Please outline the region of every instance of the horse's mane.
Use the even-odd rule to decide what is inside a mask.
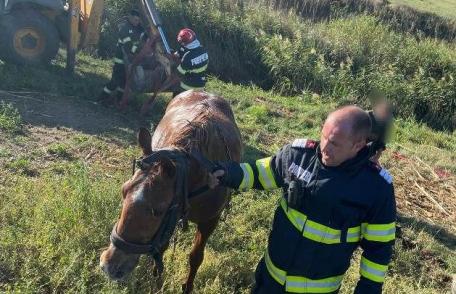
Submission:
[[[211,139],[215,137],[220,137],[220,120],[227,121],[220,113],[225,110],[220,108],[220,103],[216,96],[208,95],[205,99],[192,105],[180,105],[171,111],[172,118],[169,122],[169,124],[166,129],[167,134],[162,134],[162,136],[166,136],[166,147],[170,147],[182,149],[188,151],[192,149],[203,150],[207,148]]]

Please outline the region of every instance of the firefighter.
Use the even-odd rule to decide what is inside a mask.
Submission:
[[[197,38],[196,33],[192,30],[188,28],[181,29],[177,36],[177,41],[181,47],[173,54],[180,64],[177,68],[180,80],[180,84],[175,87],[173,94],[175,96],[181,92],[192,89],[204,89],[206,82],[206,76],[209,59],[208,53]]]
[[[391,258],[395,234],[396,206],[392,178],[387,170],[370,160],[375,151],[381,151],[383,143],[374,142],[368,143],[372,129],[379,130],[381,120],[355,106],[346,106],[331,113],[327,118],[322,128],[320,140],[298,139],[283,148],[271,157],[260,159],[250,163],[218,162],[219,169],[210,174],[209,186],[213,188],[219,184],[239,190],[256,189],[268,190],[282,187],[283,195],[276,210],[267,248],[263,257],[257,267],[255,277],[256,283],[252,293],[259,294],[294,293],[338,293],[344,274],[350,265],[350,260],[355,249],[359,246],[363,249],[360,268],[360,278],[354,292],[358,294],[373,294],[380,293]],[[376,138],[384,138],[380,133]]]
[[[117,102],[122,96],[124,91],[126,80],[126,69],[125,62],[130,63],[133,61],[133,57],[139,52],[141,44],[147,39],[147,35],[142,25],[139,11],[133,8],[129,13],[125,21],[121,22],[118,27],[119,35],[114,60],[114,65],[112,71],[112,76],[110,81],[104,88],[99,98],[102,103],[107,104],[111,103],[111,99],[112,95],[116,95]]]

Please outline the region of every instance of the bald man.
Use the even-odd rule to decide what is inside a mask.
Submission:
[[[378,151],[368,147],[379,146],[368,142],[375,118],[356,106],[347,106],[332,112],[326,120],[322,128],[320,142],[307,139],[297,139],[285,146],[274,156],[257,160],[251,163],[219,162],[220,169],[210,175],[209,187],[222,185],[241,190],[256,189],[266,190],[282,188],[283,192],[279,205],[275,212],[272,228],[264,256],[258,264],[255,276],[256,283],[252,293],[259,294],[294,293],[338,293],[345,272],[349,268],[352,254],[359,245],[363,250],[360,266],[360,277],[354,293],[370,294],[381,293],[395,238],[396,207],[392,179],[388,172],[369,159]]]

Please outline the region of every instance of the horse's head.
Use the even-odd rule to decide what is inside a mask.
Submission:
[[[139,260],[140,254],[149,253],[154,254],[154,252],[161,243],[163,232],[161,224],[169,221],[169,212],[174,209],[175,199],[176,165],[168,157],[153,153],[151,147],[151,134],[145,129],[141,129],[138,135],[138,140],[143,152],[143,160],[139,161],[141,166],[128,181],[122,185],[122,193],[123,201],[121,215],[111,234],[111,242],[109,248],[103,252],[100,258],[100,265],[103,271],[113,280],[120,280],[133,271]]]

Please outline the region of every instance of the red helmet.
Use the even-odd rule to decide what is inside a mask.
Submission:
[[[196,39],[196,33],[192,30],[188,28],[181,29],[177,36],[177,41],[181,44],[185,46],[192,42]]]

